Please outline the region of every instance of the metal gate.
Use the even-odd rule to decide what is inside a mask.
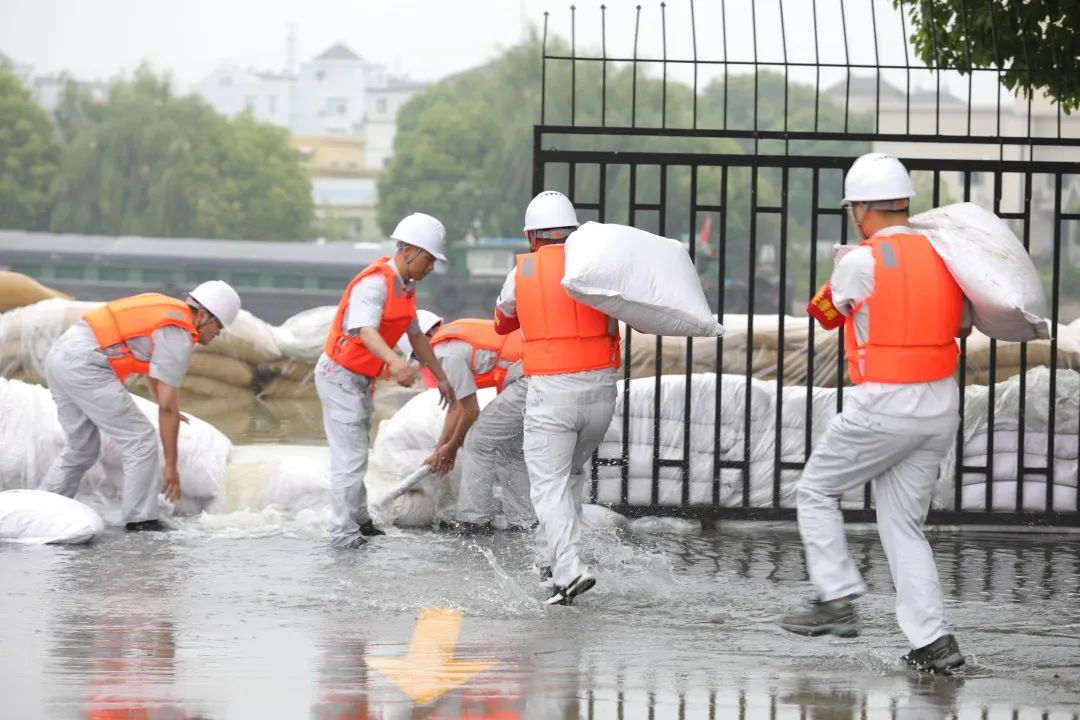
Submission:
[[[1056,112],[1041,113],[1035,99],[1011,106],[997,85],[991,104],[973,99],[978,80],[1000,78],[1000,68],[975,68],[960,80],[967,85],[967,102],[942,89],[959,76],[955,69],[914,64],[909,58],[904,12],[889,16],[903,31],[890,39],[904,48],[904,63],[880,61],[886,3],[870,3],[875,61],[861,64],[849,58],[845,20],[845,60],[829,64],[818,57],[817,19],[826,1],[814,3],[814,62],[789,60],[784,11],[806,4],[764,0],[748,3],[753,38],[758,38],[757,16],[763,6],[779,12],[783,59],[764,61],[756,54],[748,61],[728,59],[727,1],[720,4],[724,58],[698,59],[694,3],[688,4],[694,57],[668,58],[666,6],[656,8],[664,39],[661,58],[644,59],[637,54],[642,8],[637,9],[632,57],[607,55],[607,13],[601,6],[601,53],[577,53],[577,12],[568,10],[570,45],[549,35],[549,17],[545,14],[541,122],[534,129],[533,191],[554,188],[567,192],[584,218],[632,225],[684,241],[721,323],[738,318],[746,347],[724,348],[728,338],[716,338],[712,368],[694,362],[695,344],[676,339],[655,339],[650,493],[647,501],[631,497],[631,366],[627,363],[621,385],[621,453],[601,449],[591,470],[594,499],[602,478],[617,472],[618,498],[606,498],[624,512],[696,515],[703,518],[794,519],[789,479],[802,468],[822,427],[814,419],[816,385],[832,385],[837,413],[842,408],[845,379],[842,340],[836,352],[821,352],[822,333],[801,308],[831,270],[830,245],[854,241],[839,203],[843,173],[856,156],[873,148],[898,154],[912,173],[926,206],[974,200],[1011,223],[1035,261],[1047,290],[1053,330],[1049,343],[1005,347],[992,340],[977,352],[961,341],[960,413],[968,421],[975,417],[971,397],[978,400],[980,450],[973,456],[970,422],[960,423],[947,493],[936,500],[931,523],[1080,525],[1075,449],[1080,442],[1075,403],[1080,347],[1073,348],[1068,322],[1080,326],[1080,122]],[[756,327],[764,324],[775,337],[775,367],[768,372],[772,398],[771,453],[757,458],[751,448],[763,430],[752,414],[751,389],[763,387],[755,376]],[[661,448],[665,344],[685,343],[681,372],[682,442],[676,457]],[[691,498],[693,403],[713,403],[711,494]],[[724,366],[735,351],[743,366],[742,419],[722,427]],[[805,335],[805,358],[797,357],[801,400],[790,400],[792,353],[785,343],[794,326]],[[844,511],[849,520],[873,519],[870,484]],[[693,374],[712,371],[717,376],[714,398],[693,397]],[[675,474],[682,486],[678,498],[661,501],[661,477]],[[722,499],[723,476],[739,474],[742,491]],[[770,488],[751,487],[756,466],[772,470]],[[742,453],[720,449],[725,429],[737,435]],[[802,434],[800,458],[782,451],[792,433]],[[615,99],[629,82],[630,109],[617,112]],[[935,79],[934,92],[912,88],[921,73]],[[668,76],[678,66],[694,80],[682,87]],[[998,409],[1016,401],[1015,415],[1000,421]],[[784,427],[793,412],[803,417],[800,428]],[[622,348],[627,359],[635,353],[630,332]],[[703,67],[714,75],[709,88],[700,86]],[[828,74],[841,77],[834,87],[822,89]],[[703,109],[709,91],[715,111],[710,117]],[[671,97],[681,100],[680,113],[672,112]],[[752,113],[744,107],[747,92],[752,92]],[[981,385],[964,392],[971,379]]]

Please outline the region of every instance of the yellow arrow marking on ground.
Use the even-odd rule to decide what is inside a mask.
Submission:
[[[418,612],[417,622],[407,653],[403,658],[394,658],[365,656],[366,663],[395,684],[417,704],[427,704],[494,664],[488,661],[461,661],[453,659],[462,620],[461,611],[426,606]]]

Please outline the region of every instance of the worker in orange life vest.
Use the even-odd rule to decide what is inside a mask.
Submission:
[[[180,388],[196,343],[206,345],[237,317],[242,303],[234,289],[222,281],[208,281],[191,290],[186,302],[153,292],[107,302],[67,330],[50,349],[45,362],[45,374],[66,439],[66,445],[41,482],[40,488],[74,498],[83,476],[99,458],[101,431],[110,437],[121,449],[124,475],[120,517],[127,531],[167,529],[159,521],[158,491],[161,487],[167,500],[178,500],[182,491],[177,448],[180,421],[187,420],[179,412]],[[165,465],[163,471],[154,429],[124,388],[123,381],[131,374],[147,374],[151,391],[159,409],[159,430]]]
[[[907,210],[914,191],[906,169],[895,157],[873,152],[857,159],[846,176],[844,205],[864,242],[838,259],[830,281],[811,302],[807,311],[828,328],[844,324],[847,369],[855,387],[844,395],[844,405],[809,459],[797,486],[798,523],[805,549],[809,574],[818,594],[808,609],[782,617],[781,627],[800,634],[855,636],[859,628],[852,600],[866,592],[866,586],[847,550],[839,501],[844,493],[873,481],[878,528],[896,589],[896,617],[912,649],[902,660],[921,670],[946,672],[965,663],[945,620],[943,592],[930,547],[922,530],[941,461],[956,438],[959,390],[953,377],[959,351],[954,338],[970,330],[964,295],[927,238],[910,229]]]
[[[597,581],[581,557],[581,509],[586,465],[610,425],[616,394],[616,370],[620,365],[618,322],[606,315],[572,299],[562,287],[565,241],[578,225],[574,206],[561,192],[545,191],[536,196],[527,207],[524,228],[533,252],[518,256],[516,269],[509,274],[496,305],[496,330],[505,334],[520,328],[524,338],[523,369],[529,381],[524,420],[524,452],[543,548],[553,575],[554,590],[547,604],[569,604]]]
[[[465,318],[445,325],[436,333],[432,343],[437,357],[450,379],[459,402],[456,412],[448,413],[441,436],[428,463],[442,475],[453,469],[459,448],[464,447],[455,519],[462,534],[491,533],[498,508],[494,493],[496,483],[500,483],[502,501],[500,518],[508,525],[531,528],[536,522],[529,494],[529,482],[522,449],[524,409],[528,383],[522,377],[521,353],[523,344],[521,332],[498,335],[491,320]],[[478,389],[494,387],[499,394],[481,412],[476,395]]]
[[[358,274],[344,290],[315,371],[315,386],[323,408],[323,418],[331,459],[331,544],[337,547],[359,547],[367,536],[383,534],[371,521],[364,482],[367,467],[370,420],[374,409],[372,396],[374,383],[388,365],[392,379],[403,386],[410,386],[418,380],[418,372],[392,349],[403,335],[407,334],[418,361],[433,372],[445,406],[455,403],[453,390],[418,323],[414,284],[432,271],[436,261],[444,261],[445,228],[436,218],[418,212],[401,219],[390,238],[398,242],[396,254],[391,258],[380,258]]]

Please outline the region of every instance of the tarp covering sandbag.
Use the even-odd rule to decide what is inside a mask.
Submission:
[[[21,489],[0,492],[0,542],[27,544],[83,544],[91,541],[104,531],[104,522],[99,514],[83,503],[50,492]]]
[[[39,386],[0,378],[0,490],[37,488],[46,472],[63,447],[64,437],[56,417],[56,408],[49,391]],[[181,479],[182,496],[175,506],[176,514],[191,514],[215,508],[221,492],[225,467],[233,444],[212,426],[190,415],[189,422],[180,424],[178,467]],[[111,523],[119,523],[119,510],[123,479],[122,460],[119,448],[103,434],[100,460],[84,476],[77,499],[93,507]],[[156,429],[158,420],[158,407],[152,402],[136,397],[134,402]]]
[[[1052,447],[1049,440],[1051,387],[1049,368],[1037,367],[1027,371],[1022,395],[1019,375],[996,385],[993,396],[993,434],[990,427],[990,392],[987,386],[966,387],[962,463],[968,470],[962,474],[960,508],[956,508],[956,454],[952,449],[942,464],[940,480],[935,489],[933,507],[945,509],[987,510],[987,471],[973,469],[993,467],[989,506],[990,510],[1012,512],[1018,508],[1018,479],[1021,461],[1024,467],[1022,494],[1018,509],[1030,512],[1056,511],[1075,512],[1077,508],[1078,453],[1080,442],[1080,374],[1072,370],[1057,370],[1054,400],[1054,441]],[[1052,500],[1048,508],[1047,467],[1052,469]]]
[[[694,265],[680,242],[628,226],[587,222],[570,235],[566,242],[563,286],[574,299],[623,322],[640,332],[658,335],[708,337],[722,336],[724,330],[709,307]]]
[[[927,236],[972,305],[974,313],[974,325],[987,336],[1001,340],[1024,341],[1050,337],[1046,297],[1035,267],[1023,245],[1002,219],[973,203],[959,203],[933,209],[911,217],[911,227]]]

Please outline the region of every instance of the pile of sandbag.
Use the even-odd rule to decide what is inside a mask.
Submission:
[[[631,331],[631,353],[624,353],[624,365],[629,365],[631,378],[651,377],[657,374],[686,374],[688,344],[692,352],[691,372],[715,372],[717,367],[717,352],[720,348],[721,373],[745,375],[749,361],[749,375],[760,380],[775,379],[779,371],[780,345],[780,317],[775,315],[754,315],[751,335],[748,315],[724,315],[725,333],[722,338],[707,338],[663,337],[661,341],[661,356],[659,366],[656,360],[657,336]],[[785,315],[783,333],[783,385],[806,385],[809,368],[810,331],[807,319]],[[816,329],[813,336],[814,362],[812,385],[835,388],[837,380],[838,333]],[[750,349],[748,362],[747,345]]]
[[[666,376],[661,379],[658,444],[656,432],[655,379],[632,380],[629,391],[629,434],[624,434],[624,391],[621,383],[613,420],[599,448],[599,458],[610,460],[628,459],[626,492],[623,496],[622,466],[600,465],[595,499],[600,503],[643,505],[681,505],[683,501],[682,467],[658,467],[656,495],[653,495],[654,449],[659,444],[659,459],[681,461],[684,457],[685,438],[684,419],[689,417],[690,427],[688,504],[709,505],[713,504],[714,449],[718,447],[720,463],[749,460],[748,493],[750,507],[769,507],[773,504],[777,399],[776,384],[727,374],[700,373],[691,376],[689,407],[687,408],[685,376]],[[806,441],[807,392],[805,387],[783,387],[781,399],[780,462],[802,462],[807,455]],[[836,391],[829,388],[814,388],[810,398],[811,447],[823,434],[836,413]],[[744,492],[744,469],[724,466],[718,472],[720,483],[718,502],[722,506],[741,506]],[[800,474],[799,470],[782,470],[780,475],[779,506],[794,506],[794,485]],[[852,493],[844,502],[852,506],[861,506],[861,493]]]
[[[48,390],[38,385],[0,378],[0,490],[36,488],[64,445],[64,436],[57,419],[55,405]],[[228,438],[206,422],[189,415],[189,422],[180,424],[178,469],[181,477],[182,496],[175,508],[176,514],[191,514],[215,508],[221,494],[224,471],[232,446]],[[99,462],[87,472],[81,484],[78,499],[98,511],[110,522],[119,522],[119,509],[123,480],[122,459],[119,447],[103,434]],[[156,429],[158,420],[157,405],[141,398],[135,398],[136,404]]]
[[[71,300],[70,296],[41,284],[35,280],[23,274],[9,271],[0,271],[0,312],[5,312],[11,309],[27,306],[44,300],[57,298]]]
[[[963,510],[983,510],[987,508],[987,480],[989,464],[993,463],[990,509],[1000,511],[1014,511],[1018,508],[1017,481],[1021,460],[1024,467],[1022,510],[1038,512],[1047,510],[1047,471],[1035,472],[1030,470],[1048,467],[1048,449],[1053,470],[1053,501],[1050,509],[1065,512],[1077,512],[1078,446],[1080,442],[1080,375],[1074,370],[1059,370],[1056,375],[1054,438],[1053,447],[1049,443],[1050,373],[1046,366],[1028,370],[1025,376],[1025,402],[1020,391],[1020,376],[1013,377],[994,386],[993,433],[990,426],[990,391],[985,385],[966,387],[962,461],[964,467],[988,469],[963,472],[960,503]],[[942,466],[934,502],[936,508],[955,509],[956,451],[951,451]],[[1022,453],[1020,432],[1021,422],[1023,426]]]
[[[991,339],[977,329],[973,329],[972,334],[966,339],[966,385],[988,385],[990,381]],[[1070,369],[1080,369],[1080,320],[1069,325],[1059,324],[1056,350],[1056,366],[1059,370]],[[1021,371],[1022,344],[1017,342],[997,341],[994,355],[995,365],[994,380],[1001,382],[1018,375]],[[1040,366],[1049,367],[1055,359],[1055,353],[1051,353],[1051,342],[1045,338],[1026,342],[1026,370]]]
[[[98,303],[73,301],[62,299],[50,299],[9,310],[0,314],[0,376],[30,382],[44,382],[44,360],[49,350],[62,333],[89,312],[98,307]]]

